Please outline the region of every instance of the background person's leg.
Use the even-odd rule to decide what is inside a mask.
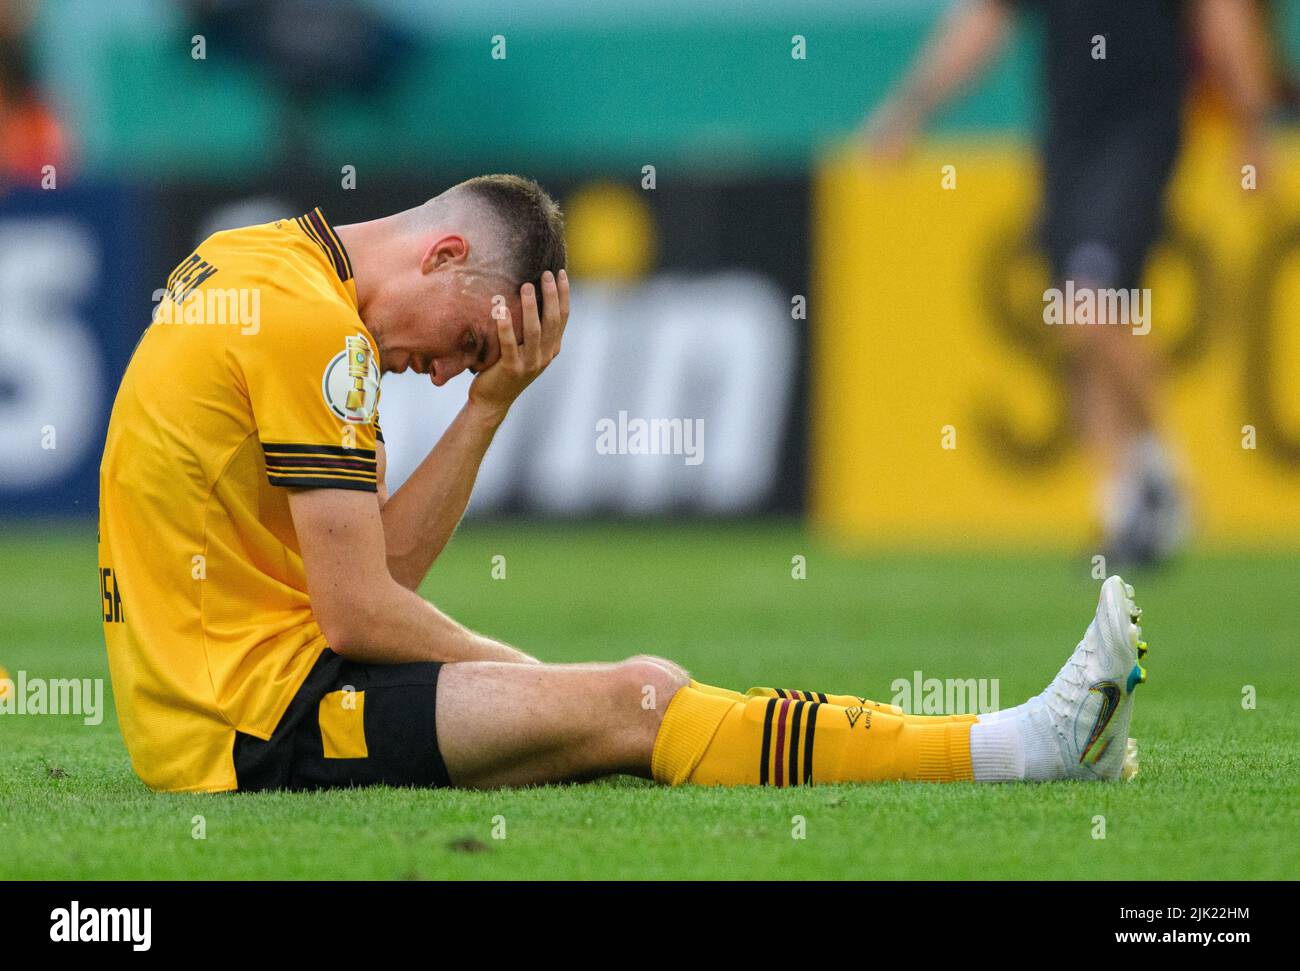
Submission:
[[[1148,337],[1133,334],[1128,319],[1096,325],[1061,328],[1072,348],[1071,392],[1082,438],[1092,457],[1099,476],[1097,500],[1106,554],[1123,562],[1153,562],[1175,552],[1186,538],[1186,507],[1175,458],[1157,430],[1154,394],[1160,383],[1159,362]]]
[[[1154,422],[1153,395],[1158,386],[1157,364],[1149,342],[1131,334],[1129,319],[1101,324],[1060,328],[1073,361],[1072,388],[1080,436],[1104,477],[1121,473],[1133,441],[1152,431]],[[1088,278],[1074,281],[1077,290],[1101,290],[1106,286]]]
[[[1077,432],[1093,463],[1098,483],[1098,511],[1107,555],[1125,563],[1159,560],[1181,546],[1186,529],[1184,504],[1173,459],[1160,434],[1155,404],[1162,377],[1154,337],[1134,331],[1132,319],[1107,320],[1099,323],[1058,328],[1071,361],[1069,387]],[[1044,160],[1045,192],[1045,233],[1058,287],[1071,280],[1077,291],[1140,288],[1150,250],[1163,233],[1165,192],[1179,151],[1180,133],[1176,119],[1152,119],[1092,137],[1049,139]],[[1153,327],[1153,303],[1163,306],[1159,295],[1144,294],[1143,325]]]
[[[439,746],[453,785],[470,788],[488,788],[587,780],[613,774],[650,775],[650,758],[663,713],[676,692],[690,680],[673,662],[637,656],[619,664],[527,665],[490,662],[465,662],[444,664],[439,678],[436,705]]]

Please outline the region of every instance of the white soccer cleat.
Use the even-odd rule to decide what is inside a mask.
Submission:
[[[1136,746],[1128,736],[1134,688],[1146,680],[1146,672],[1139,662],[1146,655],[1147,645],[1141,640],[1140,611],[1133,602],[1133,588],[1116,576],[1112,576],[1103,583],[1095,617],[1069,660],[1040,696],[1056,735],[1059,748],[1061,778],[1109,781],[1132,778],[1137,773]]]

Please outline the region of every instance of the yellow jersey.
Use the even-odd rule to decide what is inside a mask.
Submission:
[[[310,605],[301,554],[289,510],[287,488],[340,488],[376,491],[379,379],[378,350],[360,318],[349,259],[339,239],[318,208],[305,216],[214,234],[176,268],[156,297],[155,313],[125,372],[113,406],[100,470],[99,563],[105,638],[119,723],[134,769],[149,788],[173,791],[237,789],[232,751],[237,731],[267,740],[326,644]]]

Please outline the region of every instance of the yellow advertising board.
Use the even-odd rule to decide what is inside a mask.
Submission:
[[[1058,330],[1044,323],[1044,291],[1055,285],[1033,243],[1039,186],[1033,149],[1025,143],[983,140],[934,142],[904,166],[880,166],[847,149],[820,164],[814,191],[812,502],[814,521],[829,534],[865,542],[1088,544],[1097,535],[1093,515],[1097,482],[1071,421]],[[1163,365],[1158,408],[1166,438],[1185,462],[1198,537],[1215,544],[1300,543],[1300,138],[1281,138],[1251,190],[1227,135],[1203,125],[1189,139],[1170,191],[1168,228],[1142,284],[1151,290],[1151,333],[1124,339],[1153,341]]]

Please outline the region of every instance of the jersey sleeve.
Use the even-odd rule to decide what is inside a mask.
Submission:
[[[242,376],[264,457],[268,481],[275,486],[306,488],[336,488],[377,492],[376,456],[379,374],[376,350],[359,319],[326,306],[315,314],[306,309],[302,323],[280,322],[264,326],[258,334],[237,338],[236,361]]]

